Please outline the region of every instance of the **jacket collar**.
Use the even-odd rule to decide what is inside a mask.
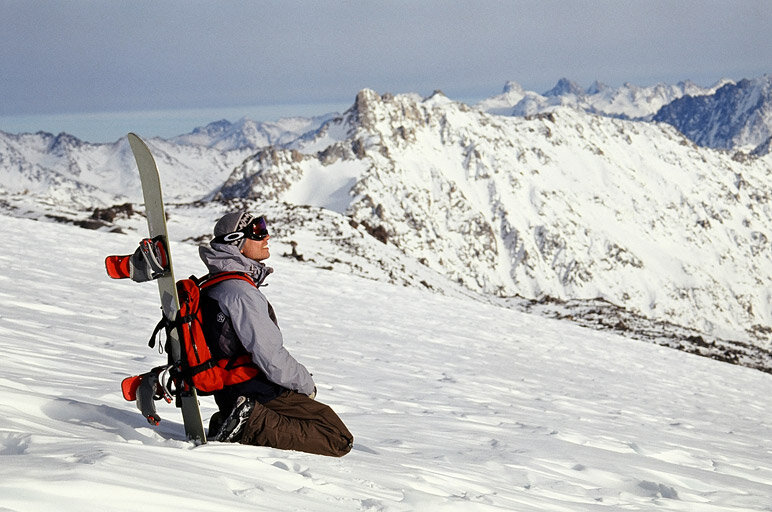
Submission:
[[[244,272],[251,276],[257,286],[261,286],[266,278],[273,272],[273,268],[269,267],[262,263],[248,258],[243,255],[236,246],[228,244],[222,244],[214,243],[209,246],[203,246],[199,248],[199,253],[202,260],[205,264],[210,274],[229,271]]]

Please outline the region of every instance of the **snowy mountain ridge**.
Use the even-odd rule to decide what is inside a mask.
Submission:
[[[204,241],[215,217],[231,204],[245,204],[265,212],[288,227],[283,232],[297,242],[297,254],[322,266],[397,283],[424,286],[447,293],[483,294],[497,300],[521,299],[545,311],[558,302],[593,301],[658,322],[673,323],[707,335],[747,341],[767,350],[772,329],[766,285],[771,277],[770,157],[710,150],[693,145],[669,125],[594,115],[565,105],[528,117],[494,115],[451,100],[438,91],[427,99],[415,94],[389,95],[363,89],[345,114],[267,124],[216,122],[172,141],[153,139],[148,141],[160,167],[167,200],[187,216],[211,197],[227,203],[199,215],[212,216],[193,229],[177,226],[180,239]],[[90,215],[84,209],[126,201],[141,202],[134,163],[125,140],[112,144],[88,144],[66,135],[0,133],[0,203],[15,216],[47,216],[76,220]],[[565,82],[553,94],[576,89]],[[510,83],[509,92],[517,96],[519,87]],[[251,149],[269,139],[276,144]]]
[[[310,118],[295,117],[291,118],[284,118],[274,122],[257,122],[247,118],[243,118],[234,123],[224,120],[217,121],[202,127],[194,129],[191,133],[169,139],[170,142],[192,146],[204,146],[225,152],[249,149],[254,151],[266,146],[281,146],[293,141],[303,134],[316,129],[324,122],[333,117],[334,113]]]
[[[673,125],[698,145],[721,149],[743,149],[767,155],[772,137],[772,74],[753,79],[743,79],[736,83],[725,78],[705,89],[688,80],[674,85],[660,83],[653,86],[641,87],[627,83],[617,89],[598,82],[585,89],[563,77],[552,89],[542,94],[526,91],[517,82],[508,82],[501,94],[487,99],[477,104],[478,108],[498,115],[529,116],[549,112],[559,107],[570,107],[590,113],[624,119],[655,120]]]
[[[591,113],[626,119],[650,119],[664,106],[684,96],[701,96],[710,95],[726,84],[734,84],[732,80],[722,79],[712,86],[703,88],[688,80],[672,85],[661,83],[644,87],[626,83],[616,89],[597,81],[585,89],[567,78],[561,78],[552,89],[541,94],[523,89],[520,85],[513,81],[507,82],[502,93],[480,102],[475,106],[490,113],[502,115],[526,116],[547,112],[559,106],[570,106]]]
[[[767,340],[772,322],[766,285],[772,278],[770,239],[772,220],[769,159],[734,160],[731,155],[696,147],[670,126],[593,116],[567,108],[529,119],[489,115],[436,94],[421,101],[411,95],[383,96],[367,90],[360,92],[354,106],[341,117],[327,122],[316,135],[291,149],[266,148],[237,167],[216,196],[221,199],[245,198],[307,204],[339,211],[421,263],[475,291],[496,296],[553,297],[561,299],[602,297],[648,317],[660,318],[722,336],[751,336]],[[319,152],[319,139],[325,140],[326,149]],[[330,131],[346,138],[330,138]]]
[[[0,131],[0,180],[4,201],[19,199],[18,194],[35,196],[41,202],[65,207],[70,204],[106,206],[115,202],[139,200],[137,182],[129,149],[125,139],[109,144],[91,144],[64,133],[57,135],[40,132],[33,134],[10,134]],[[170,180],[165,189],[170,200],[182,202],[207,198],[217,190],[229,173],[247,157],[265,147],[304,146],[307,152],[314,148],[301,142],[311,136],[317,141],[316,150],[324,151],[332,140],[343,138],[346,134],[335,134],[325,142],[314,132],[336,115],[327,114],[311,118],[292,118],[260,123],[245,118],[233,123],[221,120],[168,140],[157,138],[148,141],[164,161],[187,177],[182,188],[179,180]],[[596,82],[585,91],[566,79],[561,79],[552,90],[542,95],[527,91],[514,82],[507,83],[503,94],[482,101],[476,107],[494,114],[529,116],[547,113],[560,106],[570,106],[587,112],[614,117],[644,119],[652,117],[663,104],[688,95],[711,99],[715,90],[734,83],[725,79],[709,88],[701,88],[688,81],[673,85],[658,84],[648,88],[628,84],[616,89]],[[772,126],[768,114],[760,115],[746,108],[731,116],[736,125],[748,117],[756,128],[744,132],[753,133],[756,140]],[[768,154],[770,141],[755,143],[756,155]],[[708,134],[701,138],[699,131],[684,129],[689,137],[698,141],[712,140]],[[769,82],[769,75],[749,82],[754,91]],[[726,106],[712,101],[711,105],[725,113],[739,107],[736,103]],[[760,100],[759,106],[770,111],[770,101]],[[735,137],[732,143],[747,146],[742,138]],[[714,116],[713,124],[722,122],[722,116]],[[669,119],[670,123],[680,127],[677,119]],[[711,143],[715,147],[735,147]],[[715,132],[719,129],[711,124],[710,130]],[[746,80],[741,82],[747,91]],[[419,100],[419,95],[409,95]]]
[[[693,97],[689,96],[681,97],[660,109],[654,117],[656,121],[666,122],[673,125],[698,145],[723,149],[728,149],[744,147],[761,154],[769,151],[768,147],[772,138],[772,73],[753,80],[745,79],[735,84],[728,84],[719,88],[714,94]]]
[[[6,201],[18,200],[20,196],[34,196],[38,201],[66,208],[71,205],[83,207],[108,206],[122,201],[141,202],[141,191],[131,150],[125,138],[113,143],[91,144],[64,133],[57,135],[41,132],[33,134],[11,134],[0,132],[0,181]],[[175,169],[175,179],[164,180],[165,197],[171,202],[186,202],[205,199],[220,187],[234,167],[261,147],[272,144],[282,144],[297,138],[308,130],[314,130],[332,115],[311,118],[291,118],[275,122],[259,123],[246,119],[231,123],[224,120],[211,123],[188,134],[169,139],[154,138],[147,140],[159,165]]]

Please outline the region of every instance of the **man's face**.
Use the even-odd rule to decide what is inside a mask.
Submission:
[[[268,243],[270,236],[266,236],[263,240],[255,240],[247,238],[241,250],[241,253],[248,258],[256,261],[260,261],[270,258],[270,253]]]

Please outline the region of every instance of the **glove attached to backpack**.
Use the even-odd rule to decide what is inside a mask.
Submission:
[[[111,278],[118,279],[129,278],[136,282],[143,282],[153,280],[166,274],[169,269],[168,253],[162,237],[158,236],[152,239],[148,238],[143,239],[133,254],[121,256],[109,256],[104,260],[107,273]]]

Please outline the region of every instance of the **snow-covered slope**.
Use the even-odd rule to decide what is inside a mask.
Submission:
[[[767,340],[772,329],[768,284],[772,279],[772,207],[772,169],[769,158],[734,159],[728,154],[697,147],[668,125],[618,120],[565,108],[529,119],[490,115],[449,100],[439,93],[423,100],[413,95],[382,96],[365,89],[347,114],[324,125],[316,138],[307,138],[293,149],[267,148],[243,163],[232,174],[217,196],[224,198],[242,197],[322,206],[345,214],[383,241],[392,244],[412,258],[475,291],[497,296],[576,298],[602,298],[636,312],[721,336]]]
[[[159,401],[160,426],[153,429],[119,393],[119,380],[165,361],[145,342],[159,315],[155,285],[108,280],[101,265],[105,254],[130,252],[137,238],[0,216],[0,230],[9,249],[0,253],[0,506],[7,511],[265,510],[362,511],[536,511],[654,510],[702,512],[765,511],[772,495],[770,375],[501,308],[321,270],[274,256],[271,261],[276,269],[265,292],[276,308],[289,349],[311,369],[319,386],[319,399],[333,406],[355,435],[355,449],[342,460],[258,447],[212,443],[197,447],[185,442],[179,411]],[[203,272],[195,246],[175,243],[172,248],[179,274]],[[206,418],[216,410],[211,397],[200,400]]]

